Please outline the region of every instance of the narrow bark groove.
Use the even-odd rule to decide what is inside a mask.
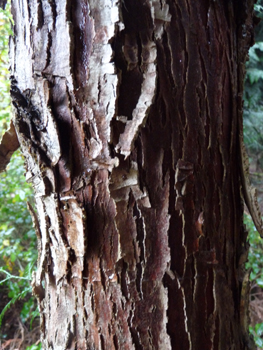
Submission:
[[[33,290],[39,301],[43,349],[55,350],[76,349],[117,350],[145,349],[176,350],[247,349],[247,316],[241,306],[247,297],[240,272],[239,257],[246,248],[246,234],[242,225],[238,143],[238,119],[240,106],[236,100],[242,95],[241,81],[249,43],[239,32],[241,27],[249,34],[252,15],[252,1],[245,7],[246,1],[222,1],[90,0],[56,0],[52,3],[46,0],[12,0],[15,35],[11,43],[12,98],[16,113],[14,123],[27,166],[26,180],[33,182],[38,215],[32,213],[39,240],[38,269],[33,278]]]

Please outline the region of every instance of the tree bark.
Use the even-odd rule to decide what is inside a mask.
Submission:
[[[242,112],[242,92],[246,55],[252,40],[252,23],[253,1],[147,0],[54,0],[12,0],[15,34],[10,44],[12,84],[11,93],[16,115],[14,122],[27,167],[26,177],[34,186],[37,212],[35,224],[39,242],[38,268],[34,276],[33,290],[39,301],[43,349],[63,350],[68,349],[121,349],[205,350],[248,349],[247,322],[247,284],[243,283],[243,266],[247,249],[240,184],[238,118]]]

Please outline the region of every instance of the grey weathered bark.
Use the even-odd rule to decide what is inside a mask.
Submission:
[[[242,110],[242,97],[244,66],[248,49],[251,43],[253,1],[237,0],[212,1],[206,0],[53,0],[12,0],[15,36],[11,42],[12,98],[16,113],[14,122],[27,166],[26,180],[33,182],[38,216],[35,221],[39,244],[38,269],[34,277],[33,290],[39,301],[43,349],[106,349],[194,349],[248,349],[246,302],[247,298],[242,272],[243,257],[246,250],[246,234],[242,222],[242,203],[240,189],[238,118]]]

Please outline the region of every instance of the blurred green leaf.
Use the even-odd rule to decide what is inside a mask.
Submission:
[[[26,350],[41,350],[42,348],[42,347],[40,342],[38,345],[33,344],[33,345],[27,347]]]

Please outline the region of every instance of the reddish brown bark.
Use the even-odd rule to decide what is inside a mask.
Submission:
[[[238,121],[242,102],[242,81],[247,50],[251,42],[253,1],[144,1],[138,0],[112,1],[57,0],[52,5],[47,1],[12,0],[16,34],[12,48],[13,100],[17,112],[15,124],[28,167],[27,177],[34,183],[39,220],[37,224],[40,241],[39,265],[32,287],[39,300],[44,349],[137,349],[186,349],[205,350],[247,349],[248,345],[244,289],[239,258],[246,249],[246,235],[242,223],[243,210],[240,189]]]
[[[19,148],[19,144],[13,122],[11,121],[9,129],[6,131],[2,137],[0,145],[0,172],[5,170],[14,152]]]

